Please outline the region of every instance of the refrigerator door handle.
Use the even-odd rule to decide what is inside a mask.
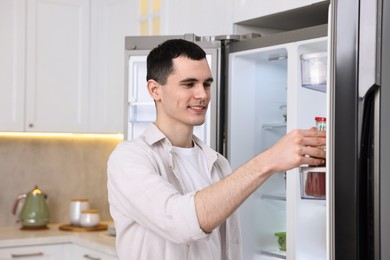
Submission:
[[[363,98],[368,93],[372,87],[379,86],[380,84],[380,41],[379,41],[381,29],[380,25],[381,15],[377,12],[379,5],[377,0],[360,0],[360,7],[359,34],[359,60],[358,62],[359,66],[358,70],[359,84],[359,98]]]
[[[381,83],[381,33],[382,29],[381,24],[382,17],[381,10],[381,1],[377,0],[360,0],[359,32],[358,88],[359,106],[358,126],[360,139],[358,180],[359,222],[359,259],[371,259],[375,260],[380,259],[380,227],[379,211],[380,213],[379,196],[379,180],[380,176],[379,167],[379,114]]]

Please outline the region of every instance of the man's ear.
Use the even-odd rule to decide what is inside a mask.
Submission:
[[[156,101],[160,100],[160,89],[161,85],[157,82],[154,80],[149,80],[147,83],[147,88],[149,93],[152,98]]]

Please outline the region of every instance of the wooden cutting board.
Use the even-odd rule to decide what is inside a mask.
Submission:
[[[87,227],[75,226],[68,224],[64,224],[59,226],[59,229],[65,231],[83,232],[92,231],[102,231],[107,230],[108,226],[105,224],[98,224],[97,226],[91,227]]]

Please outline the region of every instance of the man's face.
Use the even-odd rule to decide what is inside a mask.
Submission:
[[[212,81],[213,81],[210,69],[206,59],[198,61],[183,57],[178,57],[173,60],[173,73],[169,75],[166,84],[158,87],[159,99],[157,102],[157,121],[160,123],[169,124],[170,127],[180,126],[181,125],[194,126],[203,124],[205,120],[205,116],[211,96],[210,95],[210,89]]]

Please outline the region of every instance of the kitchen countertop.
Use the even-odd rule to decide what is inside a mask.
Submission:
[[[60,224],[48,224],[49,229],[41,230],[21,230],[20,226],[4,227],[0,227],[0,249],[2,248],[20,246],[41,245],[45,245],[63,243],[72,243],[105,253],[116,256],[115,241],[115,237],[110,235],[107,230],[103,231],[84,231],[80,232],[70,231],[64,231],[59,229]]]

